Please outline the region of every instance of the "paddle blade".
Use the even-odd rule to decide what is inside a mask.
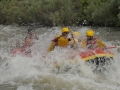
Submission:
[[[74,32],[72,33],[76,36],[80,36],[80,33],[78,32]]]

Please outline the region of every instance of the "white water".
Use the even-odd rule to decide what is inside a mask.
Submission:
[[[33,57],[31,58],[27,57],[23,57],[19,55],[15,57],[10,57],[9,52],[13,49],[17,47],[20,47],[20,44],[24,39],[27,34],[27,31],[28,27],[7,26],[0,25],[0,90],[120,90],[120,56],[119,58],[120,53],[115,49],[111,49],[111,50],[115,55],[114,59],[115,63],[109,67],[107,67],[107,70],[100,73],[94,73],[90,66],[87,66],[84,61],[79,58],[79,56],[76,56],[74,60],[69,59],[69,56],[76,54],[76,52],[71,50],[70,48],[62,49],[57,48],[53,51],[47,54],[46,55],[46,50],[49,45],[50,41],[59,33],[60,33],[61,28],[59,27],[47,28],[36,28],[36,32],[39,39],[33,47],[32,46],[33,51],[32,53]],[[111,31],[105,29],[107,28],[95,28],[96,36],[99,36],[109,47],[113,44],[120,44],[119,39],[120,31]],[[86,29],[90,29],[93,27],[70,27],[70,29],[79,31],[81,33],[81,37],[84,38]],[[54,62],[56,61],[59,63],[60,67],[59,69],[55,67]],[[47,56],[44,59],[43,56]]]

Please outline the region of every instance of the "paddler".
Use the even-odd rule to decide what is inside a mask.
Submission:
[[[32,42],[30,38],[28,36],[27,38],[26,36],[25,41],[22,47],[22,48],[25,52],[26,54],[31,53],[30,47],[31,47],[33,43]]]
[[[28,33],[29,35],[24,39],[26,40],[22,43],[22,47],[17,49],[14,49],[11,53],[11,54],[15,54],[19,52],[20,53],[25,55],[29,55],[31,52],[30,47],[36,42],[34,41],[39,39],[38,38],[35,33],[35,29],[31,28],[28,29]]]
[[[92,30],[87,30],[86,35],[87,39],[86,37],[86,40],[83,40],[82,43],[82,47],[87,47],[89,49],[101,48],[104,49],[106,48],[106,45],[98,38],[94,37],[94,31]]]
[[[59,35],[53,39],[48,49],[46,50],[49,52],[53,50],[55,50],[53,49],[57,46],[62,47],[67,47],[69,45],[69,41],[71,41],[70,37],[69,39],[68,36],[68,35],[70,31],[68,28],[62,28],[62,31],[61,29],[62,34],[60,35]]]
[[[35,29],[31,28],[29,28],[28,31],[28,35],[25,39],[26,42],[26,38],[27,40],[29,38],[31,42],[31,45],[35,44],[35,41],[39,39],[38,38],[35,33]],[[23,41],[22,46],[24,46],[25,42],[24,42]]]
[[[38,40],[38,38],[35,33],[35,29],[31,28],[28,29],[28,35],[29,33],[28,37],[33,40]]]
[[[24,57],[24,55],[27,56],[31,56],[31,52],[30,47],[32,46],[32,42],[31,39],[30,39],[27,37],[26,37],[24,42],[21,48],[18,48],[11,51],[11,55],[13,56],[17,54],[22,54]]]

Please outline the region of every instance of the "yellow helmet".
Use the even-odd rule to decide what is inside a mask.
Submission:
[[[93,30],[89,30],[86,32],[86,36],[94,36],[94,31]]]
[[[69,32],[69,29],[67,28],[62,28],[62,33],[67,32]]]

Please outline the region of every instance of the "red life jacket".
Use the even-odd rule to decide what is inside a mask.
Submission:
[[[86,40],[86,47],[89,49],[94,49],[98,47],[97,40],[99,38],[94,38],[91,40]]]

